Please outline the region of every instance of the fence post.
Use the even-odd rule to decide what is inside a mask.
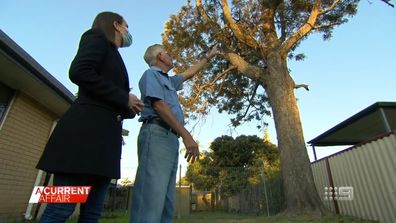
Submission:
[[[179,194],[178,199],[179,204],[178,207],[178,219],[182,218],[181,217],[181,176],[182,166],[180,163],[179,168],[179,187],[178,196]]]
[[[266,202],[267,214],[268,218],[270,216],[269,212],[269,208],[268,199],[266,186],[265,179],[265,173],[262,172],[262,175],[264,187],[265,198]]]
[[[192,184],[190,184],[189,193],[189,214],[193,213],[192,212]]]
[[[131,186],[130,185],[126,185],[127,191],[127,197],[125,210],[128,211],[129,210],[130,198],[130,192]]]
[[[115,208],[116,195],[117,189],[117,179],[115,179],[115,184],[113,190],[113,195],[112,199],[111,212],[114,212]]]

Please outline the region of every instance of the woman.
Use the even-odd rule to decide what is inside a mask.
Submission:
[[[86,203],[81,205],[80,210],[79,222],[97,222],[102,212],[105,194],[111,179],[120,177],[120,171],[122,119],[134,117],[136,113],[141,111],[143,104],[135,95],[129,93],[129,84],[127,71],[118,50],[119,47],[129,47],[132,42],[132,37],[129,33],[127,23],[120,15],[110,12],[102,12],[96,16],[91,29],[85,32],[81,38],[78,51],[70,66],[69,75],[71,81],[79,86],[78,97],[69,109],[59,121],[50,138],[39,162],[37,168],[54,174],[54,186],[91,186],[91,190]],[[44,212],[40,222],[65,222],[74,210],[76,204],[49,204]]]

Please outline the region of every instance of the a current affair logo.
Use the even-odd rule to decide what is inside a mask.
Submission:
[[[35,186],[33,190],[30,198],[29,203],[85,203],[90,192],[91,186],[45,186],[47,187],[41,186]]]

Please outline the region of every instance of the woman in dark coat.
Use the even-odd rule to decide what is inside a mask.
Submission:
[[[80,211],[79,222],[97,222],[103,209],[103,203],[106,191],[111,179],[120,178],[120,163],[122,138],[121,134],[122,126],[122,119],[134,117],[136,113],[141,111],[143,103],[134,95],[129,93],[129,84],[127,71],[117,48],[131,46],[133,36],[129,35],[127,22],[119,15],[111,12],[102,12],[96,16],[91,29],[85,32],[81,38],[78,51],[70,66],[69,75],[71,81],[79,86],[78,97],[69,109],[59,121],[50,138],[39,162],[37,168],[54,174],[54,186],[91,186],[91,190],[86,203],[81,205]],[[65,222],[74,210],[76,204],[48,204],[40,222]]]

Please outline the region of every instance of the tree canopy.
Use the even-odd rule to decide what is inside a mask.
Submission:
[[[229,197],[239,192],[249,184],[257,184],[264,175],[270,177],[279,171],[279,153],[274,145],[261,139],[256,136],[246,136],[242,135],[234,139],[229,136],[222,136],[215,139],[211,145],[209,151],[204,153],[201,159],[196,163],[189,165],[186,175],[188,181],[193,183],[195,189],[204,191],[215,190],[221,191],[222,196]]]
[[[234,0],[230,6],[229,1],[209,0],[205,1],[197,0],[194,8],[189,4],[181,8],[179,14],[171,16],[170,20],[166,23],[163,38],[163,43],[176,62],[176,72],[183,70],[200,58],[200,54],[207,51],[216,44],[220,45],[222,55],[213,59],[209,68],[195,77],[193,83],[186,87],[181,101],[187,114],[194,118],[207,114],[210,108],[214,106],[220,113],[224,111],[235,115],[231,121],[234,126],[240,125],[242,121],[258,120],[263,127],[265,115],[270,115],[268,100],[263,84],[269,84],[266,76],[272,75],[268,68],[267,56],[274,51],[278,51],[282,58],[293,58],[297,60],[303,59],[304,55],[294,53],[298,45],[307,37],[310,32],[320,32],[325,40],[331,38],[334,27],[348,21],[347,17],[356,14],[358,0],[337,1],[305,1],[299,0],[287,1],[259,0],[240,1]]]

